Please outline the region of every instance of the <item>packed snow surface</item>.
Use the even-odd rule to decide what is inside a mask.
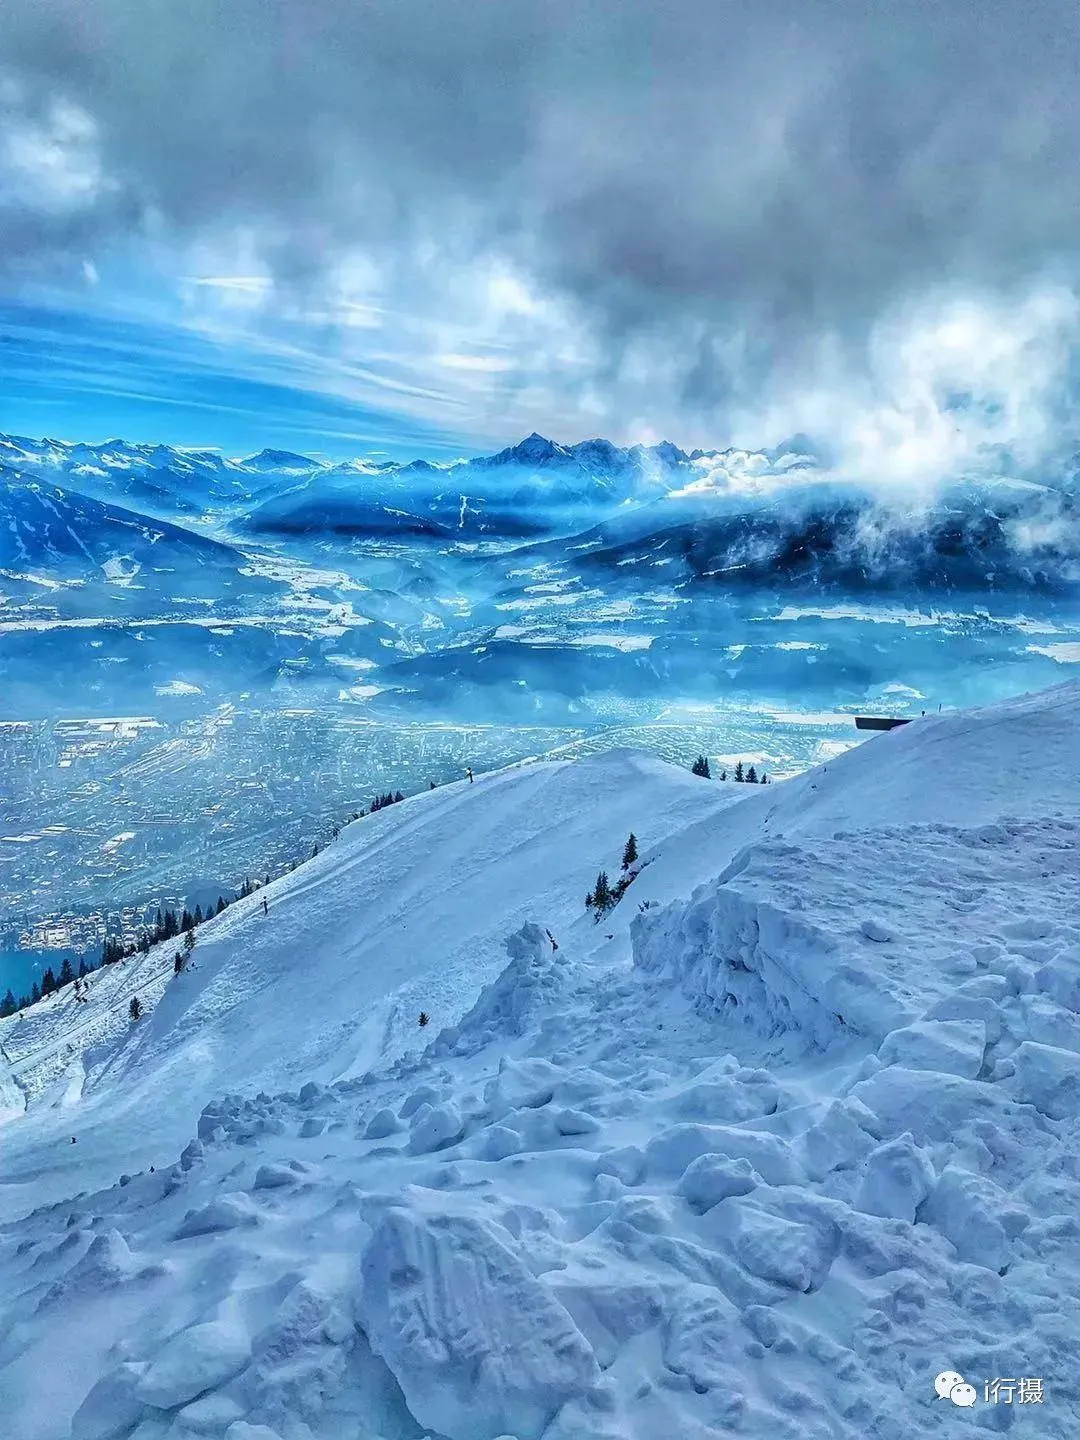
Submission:
[[[354,823],[317,858],[203,926],[186,973],[173,977],[172,945],[97,974],[86,1005],[67,992],[0,1026],[0,1413],[11,1440],[651,1440],[731,1434],[754,1440],[901,1440],[971,1427],[1064,1440],[1080,1432],[1074,1356],[1080,1335],[1080,871],[1076,769],[1078,685],[989,709],[928,718],[879,737],[796,780],[761,788],[703,780],[635,752],[525,765],[423,794]],[[629,830],[641,849],[623,900],[598,922],[583,902],[602,867],[614,882]],[[968,1409],[937,1395],[936,1376],[974,1387]],[[148,1013],[128,1020],[134,993]]]

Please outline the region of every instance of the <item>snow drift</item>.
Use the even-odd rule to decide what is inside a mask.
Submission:
[[[420,797],[366,820],[259,902],[233,907],[199,938],[192,975],[160,981],[149,1022],[109,1029],[124,984],[151,982],[154,954],[99,993],[81,1100],[61,1058],[71,1019],[55,1000],[35,1019],[34,1048],[11,1053],[30,1108],[4,1127],[0,1176],[11,1221],[0,1230],[0,1381],[9,1429],[22,1440],[336,1440],[347,1434],[389,1440],[647,1440],[735,1433],[757,1440],[901,1440],[966,1424],[1068,1440],[1080,1420],[1072,1364],[1080,1323],[1080,977],[1074,717],[1080,686],[979,713],[938,717],[876,739],[803,779],[748,794],[626,752],[582,763],[528,766]],[[597,923],[582,902],[600,864],[612,869],[631,826],[645,862],[620,905]],[[963,1415],[934,1391],[941,1371],[962,1374],[977,1396]],[[991,1399],[990,1380],[1025,1376],[1025,1409]],[[415,1014],[430,995],[442,1032],[421,1051]]]

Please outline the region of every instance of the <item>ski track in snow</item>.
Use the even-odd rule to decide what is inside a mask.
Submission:
[[[202,927],[188,974],[172,978],[172,943],[95,975],[87,1007],[63,994],[0,1026],[0,1112],[14,1115],[0,1130],[0,1400],[11,1440],[421,1440],[706,1440],[899,1440],[975,1429],[1072,1440],[1080,1421],[1074,1357],[1080,1326],[1080,862],[1074,766],[1078,685],[979,712],[930,718],[873,740],[799,779],[759,790],[705,781],[633,752],[516,768],[415,797],[352,825],[317,858]],[[614,877],[629,829],[641,844],[640,870],[621,904],[597,925],[582,903],[601,865]],[[982,1386],[995,1377],[1039,1377],[1042,1403],[988,1403]],[[970,1411],[935,1398],[934,1376],[953,1370],[978,1390]],[[137,992],[150,1013],[131,1026],[126,1005]],[[435,1022],[421,1051],[420,1008]]]

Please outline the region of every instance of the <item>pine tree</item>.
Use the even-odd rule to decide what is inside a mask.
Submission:
[[[736,765],[734,775],[734,780],[741,783],[744,782],[744,776],[743,765],[740,760]]]
[[[747,783],[754,784],[758,783],[757,775],[755,767],[751,764],[746,777]]]
[[[226,908],[226,902],[223,896],[219,896],[216,908],[216,912],[219,916]]]
[[[602,912],[609,908],[612,899],[609,881],[606,871],[601,871],[598,876],[594,892],[594,907],[598,912]]]
[[[75,977],[71,963],[69,959],[65,958],[62,964],[58,983],[62,987],[72,982]]]
[[[399,789],[395,795],[395,803],[400,803],[405,798],[403,794]]]
[[[42,981],[42,993],[46,996],[52,994],[57,988],[57,982],[53,971],[51,967],[47,968]]]
[[[129,1015],[132,1022],[138,1021],[142,1013],[142,1007],[138,996],[133,996],[130,1003],[129,1010]]]
[[[193,929],[185,933],[184,944],[185,955],[190,955],[195,947],[196,941],[196,937]]]
[[[85,958],[81,958],[78,973],[78,977],[80,980],[86,978],[90,972],[85,960]]]
[[[763,784],[768,784],[769,780],[766,772],[764,770],[760,777],[759,783]]]
[[[31,1003],[31,998],[25,995],[20,997],[18,1004],[19,1011],[25,1010]]]
[[[31,995],[31,1004],[37,1004],[42,998],[42,991],[39,983],[35,980],[33,983]]]
[[[433,791],[436,787],[435,781],[429,781],[429,789]]]
[[[638,852],[636,838],[632,831],[624,848],[622,859],[622,868],[625,872],[638,858]]]
[[[197,926],[203,923],[203,914],[200,905],[197,904],[193,919],[193,925]]]
[[[182,971],[184,967],[184,956],[180,951],[176,951],[174,957],[174,975],[179,975]]]
[[[8,1018],[15,1013],[17,1007],[14,995],[9,987],[0,1005],[0,1018]]]
[[[185,908],[183,912],[180,924],[180,932],[185,933],[192,928],[194,921],[192,914]]]
[[[586,908],[591,909],[594,904],[594,898],[591,892],[586,895],[585,900]]]
[[[726,781],[728,777],[726,769],[722,769],[720,776],[720,781]]]

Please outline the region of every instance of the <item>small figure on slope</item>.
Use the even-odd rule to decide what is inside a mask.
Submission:
[[[474,783],[474,779],[473,774],[471,768],[467,768],[466,773],[468,779],[470,783]]]

